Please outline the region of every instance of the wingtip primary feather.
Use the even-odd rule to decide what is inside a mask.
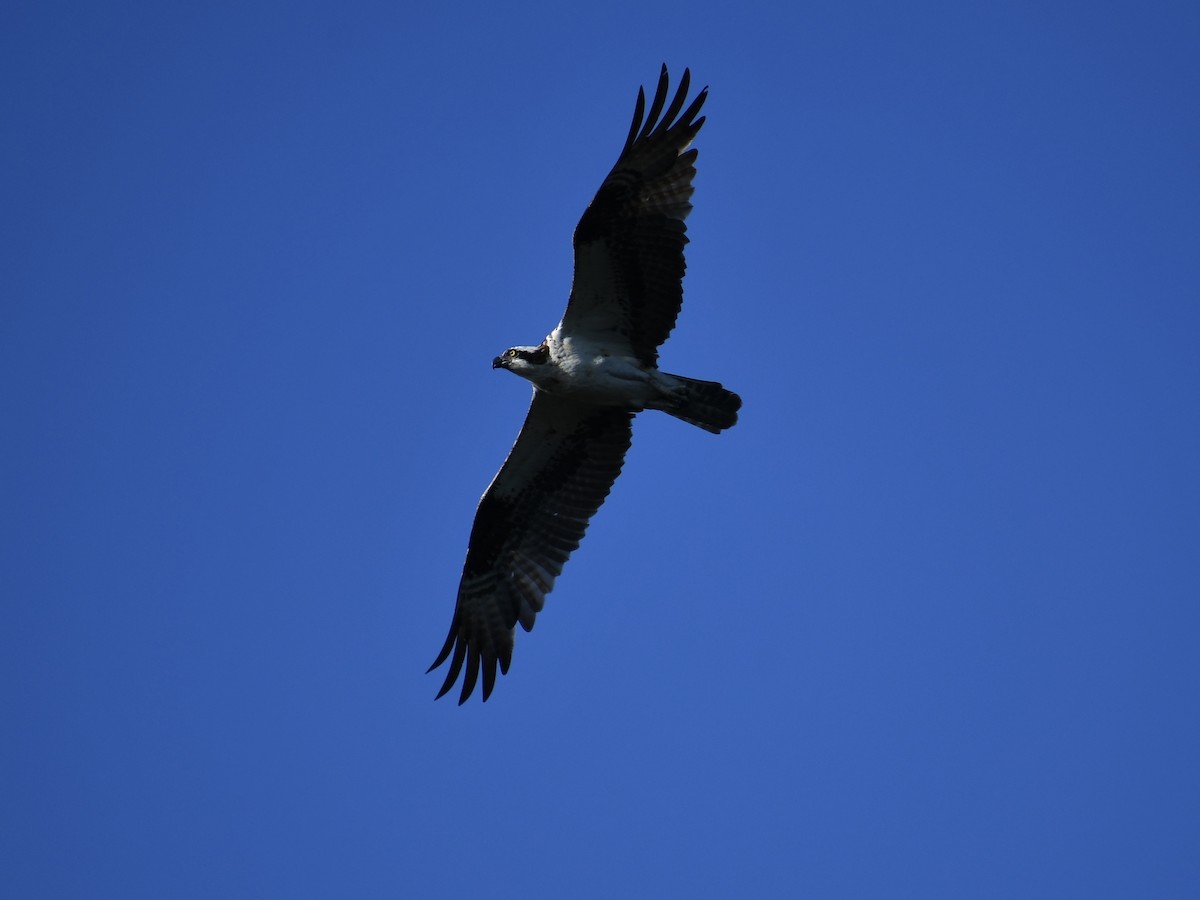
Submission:
[[[485,703],[491,694],[496,680],[497,660],[494,656],[484,659],[483,664],[483,672],[482,699]]]
[[[434,661],[426,671],[426,675],[430,673],[441,665],[449,656],[455,645],[457,634],[457,621],[453,621],[448,635],[441,650]]]
[[[641,141],[654,131],[658,122],[660,114],[666,101],[667,92],[669,87],[669,77],[665,63],[661,71],[659,80],[650,109],[646,115],[645,122],[637,139]]]
[[[458,704],[463,705],[473,692],[478,679],[480,664],[480,653],[473,651],[468,654],[467,663],[467,667],[463,679],[463,683]]]
[[[645,95],[644,88],[639,87],[638,96],[635,106],[635,109],[627,139],[622,150],[622,154],[632,146],[636,139],[642,123],[642,119],[645,109]]]
[[[683,105],[690,85],[690,70],[685,68],[674,97],[663,118],[661,127],[665,128],[669,128]]]

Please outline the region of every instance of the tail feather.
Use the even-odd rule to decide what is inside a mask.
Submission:
[[[712,433],[717,433],[736,424],[742,401],[739,395],[726,389],[719,383],[692,379],[672,374],[671,378],[680,383],[680,388],[672,392],[669,398],[660,406],[654,406],[675,417]]]

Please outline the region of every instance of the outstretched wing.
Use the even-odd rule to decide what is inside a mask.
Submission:
[[[687,242],[684,221],[690,211],[697,150],[686,150],[705,121],[696,117],[708,94],[705,87],[681,115],[690,82],[690,71],[685,69],[674,97],[660,120],[668,90],[668,73],[664,64],[653,101],[643,124],[645,93],[640,90],[629,134],[620,156],[578,224],[574,235],[575,269],[571,298],[561,324],[564,332],[623,338],[643,365],[651,366],[657,363],[657,349],[672,331],[682,303],[682,280],[685,270],[684,247]]]
[[[452,623],[444,646],[429,672],[450,658],[450,667],[438,697],[450,691],[466,662],[460,705],[470,696],[482,669],[485,702],[494,687],[497,665],[506,674],[510,663],[516,622],[528,632],[571,552],[578,546],[593,515],[605,499],[621,469],[631,438],[632,412],[584,406],[535,390],[528,417],[505,463],[481,499],[474,522]]]

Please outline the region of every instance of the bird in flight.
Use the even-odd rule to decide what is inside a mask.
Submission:
[[[658,349],[672,331],[681,307],[686,231],[697,151],[689,147],[705,120],[696,116],[707,98],[705,87],[684,110],[691,78],[687,68],[667,108],[669,78],[664,64],[649,112],[640,88],[629,134],[619,157],[577,225],[574,235],[574,280],[563,319],[538,346],[512,346],[491,363],[533,383],[533,401],[514,446],[478,505],[448,637],[429,672],[450,660],[439,698],[451,690],[466,664],[459,705],[471,695],[482,672],[484,702],[493,690],[497,670],[508,673],[517,622],[529,632],[570,553],[578,547],[589,521],[608,495],[630,446],[633,415],[645,409],[660,410],[714,434],[735,424],[742,399],[719,384],[666,373],[657,368]]]

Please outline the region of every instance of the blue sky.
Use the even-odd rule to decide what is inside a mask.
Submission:
[[[348,897],[445,896],[1180,897],[1200,894],[1200,563],[1200,16],[1194,4],[453,4],[9,4],[0,16],[0,409],[4,463],[0,473],[0,765],[0,888],[11,897]],[[637,90],[665,63],[712,87],[700,147],[683,316],[661,357],[665,369],[723,381],[746,400],[740,425],[716,438],[660,415],[640,416],[624,473],[487,705],[432,701],[441,677],[424,675],[448,627],[474,506],[512,443],[528,403],[527,385],[489,365],[505,346],[536,343],[559,319],[570,284],[570,231],[621,147]]]

